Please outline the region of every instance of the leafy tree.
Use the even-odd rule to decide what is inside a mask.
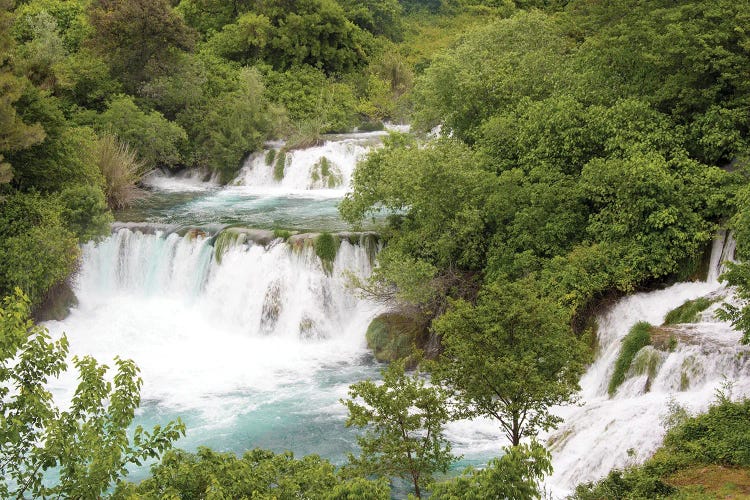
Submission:
[[[562,420],[549,412],[550,407],[571,402],[578,387],[578,378],[582,372],[582,346],[569,329],[567,312],[554,302],[542,297],[531,280],[504,283],[497,282],[486,285],[479,294],[476,305],[463,301],[456,301],[448,312],[433,322],[434,331],[440,335],[444,351],[434,366],[433,377],[447,384],[455,396],[465,403],[468,415],[481,415],[496,419],[513,446],[517,446],[523,437],[534,437],[539,430],[553,428]]]
[[[14,105],[21,96],[26,85],[25,81],[15,76],[10,61],[10,55],[15,45],[10,31],[13,21],[11,11],[13,0],[0,0],[0,187],[12,180],[13,176],[11,164],[3,160],[7,153],[24,149],[40,142],[44,139],[45,135],[43,128],[38,124],[28,125],[19,114]]]
[[[403,8],[398,0],[366,0],[362,1],[350,0],[338,0],[346,13],[347,17],[359,27],[368,31],[375,35],[383,35],[395,41],[401,40],[403,36],[403,32],[404,28],[401,16]]]
[[[432,489],[430,498],[437,500],[469,499],[476,500],[506,499],[513,500],[537,499],[542,498],[539,482],[548,474],[552,473],[551,457],[548,451],[535,440],[528,444],[505,448],[503,456],[491,460],[487,467],[477,470],[469,469],[457,478],[436,484]]]
[[[309,455],[296,460],[291,452],[279,454],[259,449],[247,451],[241,458],[232,453],[220,453],[202,447],[194,454],[179,450],[173,450],[166,453],[160,462],[152,466],[151,476],[137,485],[121,482],[114,493],[114,499],[174,497],[195,499],[202,498],[308,498],[333,499],[363,498],[369,500],[385,500],[390,497],[387,485],[380,481],[370,481],[360,478],[345,480],[337,475],[332,464],[316,455]],[[355,497],[360,491],[364,495]]]
[[[179,50],[192,50],[195,39],[195,33],[184,21],[180,15],[172,9],[167,0],[95,0],[90,11],[90,21],[95,31],[91,42],[93,48],[109,61],[115,75],[122,79],[127,89],[135,90],[140,83],[151,78],[169,66],[175,52]]]
[[[197,161],[199,165],[206,166],[219,173],[224,182],[231,180],[238,171],[245,156],[261,147],[263,143],[274,131],[278,127],[279,111],[265,99],[262,80],[258,72],[250,67],[241,70],[239,90],[222,94],[210,102],[201,122],[197,123],[194,132],[199,149]]]
[[[49,289],[66,278],[73,270],[79,252],[75,235],[64,226],[63,209],[57,196],[44,197],[36,193],[27,194],[16,192],[0,199],[0,261],[4,262],[0,269],[0,294],[12,294],[15,287],[21,288],[30,298],[33,305],[37,305]]]
[[[0,496],[27,497],[67,496],[73,498],[96,498],[103,494],[120,477],[124,475],[128,464],[139,464],[146,458],[156,457],[185,431],[181,422],[170,423],[164,427],[156,426],[150,433],[137,426],[132,439],[128,437],[128,430],[140,401],[139,393],[141,384],[137,368],[132,361],[116,359],[117,370],[113,383],[105,379],[108,368],[89,357],[73,359],[79,374],[79,383],[68,410],[62,411],[56,407],[46,386],[50,379],[59,375],[67,369],[68,342],[65,337],[52,341],[46,329],[34,325],[29,319],[29,300],[17,289],[14,296],[6,297],[0,310],[0,464]],[[55,469],[59,478],[53,481],[44,477],[44,472]]]
[[[420,499],[423,489],[431,483],[434,472],[446,472],[450,464],[455,458],[450,452],[450,445],[443,435],[443,428],[449,417],[445,392],[441,388],[425,386],[425,381],[417,374],[409,376],[405,375],[405,361],[392,362],[383,372],[383,382],[379,385],[370,380],[361,381],[350,386],[349,394],[351,399],[341,401],[347,406],[349,413],[347,425],[366,429],[365,434],[357,438],[361,451],[360,457],[349,456],[350,466],[364,475],[395,476],[411,479],[416,496]],[[358,403],[359,397],[364,404]]]
[[[167,120],[161,113],[154,111],[147,113],[143,111],[138,107],[130,96],[121,95],[111,101],[106,111],[96,118],[97,129],[103,133],[113,133],[121,141],[127,144],[135,150],[140,160],[149,168],[164,166],[172,168],[183,163],[182,152],[186,145],[187,139],[187,133],[178,125]]]

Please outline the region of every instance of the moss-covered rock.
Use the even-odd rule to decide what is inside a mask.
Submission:
[[[34,311],[34,320],[38,322],[55,320],[60,321],[64,320],[70,313],[70,309],[78,305],[78,301],[73,290],[67,280],[52,287],[45,297],[43,301]]]
[[[366,335],[368,346],[373,352],[377,361],[386,362],[404,359],[414,354],[414,349],[419,343],[423,335],[422,328],[406,316],[396,313],[385,313],[373,319],[368,328]]]

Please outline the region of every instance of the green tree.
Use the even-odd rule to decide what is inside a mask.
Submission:
[[[478,296],[476,306],[464,301],[456,301],[449,311],[433,323],[434,331],[441,336],[444,350],[434,367],[433,375],[436,380],[446,384],[457,398],[465,403],[468,415],[480,415],[496,419],[512,445],[517,446],[523,437],[533,437],[541,430],[555,427],[562,419],[550,413],[550,407],[571,402],[578,387],[578,378],[582,372],[582,345],[569,329],[567,312],[554,302],[542,297],[531,280],[514,282],[496,282],[485,286]]]
[[[29,126],[19,114],[14,104],[21,96],[26,85],[24,80],[15,76],[9,60],[15,46],[10,30],[14,19],[11,11],[13,0],[0,0],[0,186],[11,181],[13,174],[11,164],[4,160],[7,153],[24,149],[42,141],[45,136],[44,129],[37,123]]]
[[[200,147],[197,153],[197,161],[199,165],[206,166],[219,173],[223,182],[229,182],[241,167],[241,162],[248,154],[261,148],[264,141],[271,136],[278,126],[280,111],[265,99],[262,79],[256,69],[246,68],[241,71],[239,89],[225,93],[210,101],[204,115],[194,128],[195,140]]]
[[[160,73],[165,73],[171,62],[176,50],[192,50],[196,34],[172,8],[167,0],[95,0],[90,10],[90,20],[95,32],[91,41],[92,47],[108,60],[115,74],[126,84],[126,88],[132,91],[137,89],[140,83]]]
[[[16,192],[0,199],[0,260],[3,264],[0,268],[0,294],[7,295],[12,294],[15,287],[21,288],[31,300],[34,306],[38,305],[51,288],[68,277],[74,269],[79,253],[76,237],[65,225],[62,206],[58,196],[42,196],[37,193],[26,193]]]
[[[67,369],[68,342],[65,336],[52,341],[46,329],[35,325],[29,319],[29,300],[17,289],[14,296],[5,297],[0,311],[0,495],[7,498],[63,496],[73,498],[97,498],[125,474],[127,464],[139,464],[146,458],[156,457],[185,431],[180,421],[146,432],[139,425],[130,439],[128,430],[140,401],[141,380],[133,361],[116,359],[117,372],[112,383],[106,379],[107,366],[98,364],[91,357],[73,358],[79,373],[79,383],[68,410],[62,411],[56,407],[46,384]],[[45,472],[54,469],[59,477],[53,481],[44,477]]]
[[[369,380],[354,383],[349,390],[350,399],[341,401],[348,407],[349,415],[347,426],[365,427],[365,433],[357,438],[361,451],[359,458],[349,455],[350,467],[363,475],[394,476],[411,479],[416,497],[421,497],[424,488],[432,482],[434,472],[446,472],[451,462],[457,459],[450,452],[450,445],[443,435],[443,428],[449,418],[445,391],[439,387],[428,387],[418,373],[405,375],[405,360],[390,363],[388,368],[382,371],[383,379],[382,385]]]
[[[169,121],[158,111],[144,112],[137,106],[132,97],[125,95],[120,95],[111,101],[106,111],[96,118],[96,128],[102,133],[113,133],[122,142],[127,144],[135,150],[139,158],[149,169],[161,166],[173,168],[183,163],[182,151],[185,147],[188,139],[187,134],[178,124]]]
[[[138,484],[121,482],[113,495],[115,499],[148,498],[180,498],[189,499],[212,498],[300,498],[338,499],[361,498],[369,500],[386,500],[390,498],[388,486],[382,481],[370,481],[360,478],[345,480],[338,476],[332,464],[316,455],[309,455],[296,460],[291,452],[278,454],[260,449],[248,451],[241,457],[231,453],[220,453],[201,446],[195,454],[180,450],[168,451],[159,463],[153,465],[150,477]]]
[[[502,457],[491,460],[487,467],[477,470],[470,469],[457,478],[436,484],[432,489],[430,498],[437,500],[489,500],[498,499],[521,500],[542,498],[540,483],[544,476],[552,473],[551,457],[548,451],[535,440],[528,444],[523,444],[505,449]]]

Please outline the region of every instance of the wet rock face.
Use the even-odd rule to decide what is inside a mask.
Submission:
[[[260,323],[260,330],[262,334],[271,334],[275,328],[282,310],[282,284],[277,280],[270,284],[265,294],[262,309]]]
[[[299,338],[306,340],[316,340],[320,339],[325,338],[325,335],[315,320],[306,315],[302,317],[302,318],[299,324]]]

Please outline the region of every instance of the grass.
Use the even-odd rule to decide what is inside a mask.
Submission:
[[[669,312],[666,316],[663,324],[668,325],[690,323],[694,323],[700,320],[700,314],[716,301],[714,301],[703,297],[693,300],[688,300],[685,303]]]
[[[664,482],[679,489],[679,493],[674,498],[708,499],[725,498],[750,498],[750,470],[744,468],[723,466],[714,464],[693,466],[679,471],[666,477]]]
[[[273,166],[276,155],[276,150],[274,149],[270,149],[267,153],[265,157],[265,164],[268,166]]]
[[[638,352],[644,347],[650,345],[650,335],[651,325],[646,322],[639,322],[631,328],[630,332],[623,338],[621,348],[608,389],[609,396],[613,396],[619,387],[624,381],[632,362]]]
[[[283,180],[285,174],[286,158],[286,151],[280,150],[275,156],[276,159],[274,169],[274,178],[277,182]]]

